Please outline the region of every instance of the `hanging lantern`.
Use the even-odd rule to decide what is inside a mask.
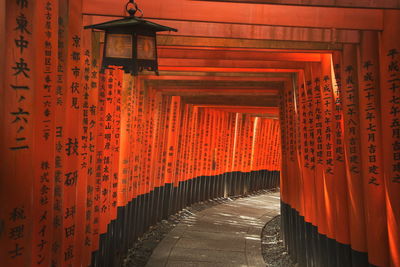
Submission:
[[[127,72],[135,75],[144,70],[154,71],[158,74],[157,48],[156,37],[156,32],[167,31],[172,31],[177,32],[176,29],[158,24],[142,19],[143,12],[138,7],[134,0],[130,0],[126,5],[126,9],[130,16],[125,18],[87,26],[83,27],[86,29],[95,29],[105,31],[105,39],[102,66],[102,71],[109,66],[121,66]],[[142,15],[139,17],[134,16],[138,10]]]

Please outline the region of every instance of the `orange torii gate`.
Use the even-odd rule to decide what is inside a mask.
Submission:
[[[31,0],[27,1],[7,1],[1,21],[1,55],[4,60],[1,73],[0,146],[3,152],[0,164],[0,259],[7,265],[97,265],[111,266],[119,263],[120,257],[150,225],[192,203],[210,198],[244,193],[262,188],[276,188],[278,169],[282,171],[281,188],[284,237],[290,254],[302,265],[377,266],[400,266],[399,109],[399,11],[389,10],[327,7],[287,6],[197,1],[149,1],[142,3],[148,17],[170,22],[183,30],[179,34],[159,36],[160,76],[144,75],[133,77],[114,67],[100,74],[102,35],[82,29],[82,25],[106,19],[98,15],[123,16],[123,12],[113,1],[100,1]],[[227,107],[234,99],[241,107]],[[280,123],[275,120],[279,103]],[[225,10],[222,15],[212,10]]]

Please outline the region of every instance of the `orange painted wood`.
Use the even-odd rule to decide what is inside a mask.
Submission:
[[[119,174],[120,158],[121,136],[121,100],[123,85],[124,71],[121,69],[115,69],[114,73],[114,88],[112,97],[114,102],[113,113],[113,123],[112,139],[113,141],[111,145],[112,149],[112,162],[111,185],[111,192],[110,190],[111,197],[110,201],[111,215],[111,220],[115,220],[117,216],[118,190],[118,186],[121,181]]]
[[[342,112],[343,108],[342,101],[342,89],[343,91],[341,72],[340,74],[341,66],[341,52],[337,52],[333,54],[333,87],[334,109],[334,127],[333,125],[334,133],[334,163],[335,183],[334,187],[336,197],[335,201],[336,213],[337,214],[335,223],[336,231],[336,240],[340,243],[350,245],[349,221],[348,192],[346,173],[344,145],[344,116]]]
[[[33,158],[34,132],[34,82],[34,52],[33,42],[35,38],[32,25],[34,9],[13,1],[6,1],[5,18],[2,18],[4,29],[7,36],[6,43],[7,51],[3,59],[4,71],[1,82],[1,106],[0,110],[1,116],[0,146],[1,150],[0,171],[0,211],[0,221],[2,225],[2,234],[0,238],[0,256],[3,265],[14,266],[30,265],[32,261],[31,252],[32,237],[31,232],[31,223],[34,219],[34,214],[31,206],[33,197],[32,192],[35,178],[32,170],[34,166],[29,164]],[[22,40],[29,42],[29,46],[18,47],[14,40]]]
[[[385,204],[385,195],[384,176],[382,146],[381,138],[382,134],[380,117],[379,86],[379,38],[377,33],[367,32],[363,32],[360,47],[359,70],[359,95],[360,133],[360,158],[362,165],[365,213],[365,222],[366,226],[369,262],[379,266],[389,266],[386,211],[383,207]]]
[[[32,113],[34,116],[33,122],[35,135],[33,145],[34,154],[31,160],[34,174],[34,181],[32,207],[33,211],[32,228],[31,254],[32,259],[31,264],[35,266],[44,265],[50,265],[51,261],[51,253],[53,238],[53,230],[54,222],[53,218],[54,200],[54,184],[55,162],[54,158],[55,136],[54,128],[55,122],[55,97],[56,79],[54,79],[57,71],[57,27],[58,3],[55,1],[36,1],[33,7],[35,14],[32,24],[33,25],[32,34],[34,38],[33,43],[29,44],[34,48],[35,60],[35,65],[32,77],[35,81],[34,87],[35,91],[34,109]]]
[[[257,62],[282,63],[299,62],[297,63],[306,62],[319,62],[321,59],[321,53],[312,53],[289,51],[285,52],[275,51],[265,51],[261,49],[246,50],[222,48],[218,49],[192,48],[168,47],[160,46],[158,49],[158,55],[161,61],[169,62],[168,59],[185,59],[189,62],[199,62],[194,59],[224,60],[235,61],[247,61],[251,60]]]
[[[82,101],[83,89],[80,70],[81,66],[81,62],[78,57],[73,57],[70,55],[82,55],[81,31],[82,19],[80,15],[82,6],[82,1],[60,3],[60,9],[67,33],[64,45],[66,50],[65,60],[66,64],[64,70],[65,74],[64,79],[65,83],[64,91],[66,96],[64,113],[65,121],[62,131],[63,161],[63,167],[61,177],[63,186],[62,205],[62,232],[61,257],[62,261],[61,266],[66,266],[74,263],[79,260],[81,252],[76,244],[80,242],[83,236],[78,236],[78,229],[81,225],[78,220],[77,194],[83,186],[84,178],[79,180],[80,168],[81,139],[79,135],[80,130],[78,122],[83,103]]]
[[[381,78],[380,83],[380,97],[382,132],[383,160],[385,176],[386,204],[388,235],[390,259],[388,264],[393,267],[400,265],[400,193],[399,144],[400,140],[399,131],[399,114],[395,112],[400,108],[399,100],[400,94],[398,81],[400,74],[396,64],[400,58],[398,53],[399,49],[399,36],[393,33],[398,32],[400,17],[399,11],[385,11],[384,25],[385,31],[381,36],[380,67]]]
[[[288,6],[284,8],[272,5],[240,4],[201,2],[196,1],[190,2],[179,0],[163,0],[165,1],[140,2],[141,10],[145,10],[147,18],[170,19],[174,19],[194,21],[200,21],[247,24],[292,26],[309,27],[360,29],[373,29],[378,30],[382,29],[382,20],[383,16],[382,11],[378,10],[350,9],[345,9],[314,7],[300,7]],[[120,0],[112,2],[108,0],[94,1],[85,1],[84,9],[84,13],[95,14],[120,15],[125,15],[123,9],[125,2]],[[223,16],[218,12],[210,12],[210,10],[224,10]],[[350,20],[342,19],[349,17],[353,18]]]
[[[334,101],[333,94],[332,69],[332,55],[323,55],[321,62],[321,83],[320,87],[322,107],[322,113],[323,125],[322,129],[323,133],[323,159],[325,183],[324,192],[325,208],[327,220],[327,235],[329,238],[336,239],[336,233],[335,224],[337,213],[336,215],[335,196],[335,182],[336,176],[334,172],[334,140],[333,121],[334,117],[333,110],[333,105]]]
[[[344,142],[346,154],[345,161],[346,165],[347,181],[349,193],[349,206],[350,237],[352,249],[361,252],[367,252],[367,247],[365,221],[364,201],[363,192],[363,185],[360,162],[359,134],[360,132],[359,127],[358,98],[356,93],[358,90],[356,47],[351,45],[345,45],[342,56],[341,74],[342,80],[342,97],[344,121]]]

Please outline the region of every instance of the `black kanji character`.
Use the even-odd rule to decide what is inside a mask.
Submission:
[[[365,63],[364,61],[363,68],[366,68],[368,71],[369,67],[373,66],[373,63],[370,61],[366,61]]]
[[[50,167],[50,163],[48,161],[45,161],[41,162],[41,169],[44,170],[48,170]]]
[[[77,97],[74,97],[73,96],[72,101],[71,107],[76,109],[80,109],[79,108],[78,98]]]
[[[22,86],[14,85],[10,85],[13,90],[29,90],[31,89],[27,86]]]
[[[49,177],[48,179],[49,174],[48,172],[44,172],[40,177],[40,182],[43,183],[48,183],[50,182]]]
[[[367,72],[364,76],[364,81],[373,81],[374,79],[373,80],[373,76],[372,72]]]
[[[67,238],[71,236],[73,237],[75,233],[75,225],[71,225],[73,226],[67,227],[63,230],[65,230],[65,237]]]
[[[390,99],[390,103],[395,104],[400,104],[400,97],[398,97],[394,95],[393,94],[391,101]]]
[[[60,216],[55,216],[53,220],[53,225],[55,228],[59,228],[61,226],[61,222],[62,220]]]
[[[391,72],[398,72],[399,70],[399,62],[397,60],[393,60],[389,63],[388,70]]]
[[[66,180],[65,178],[65,183],[63,183],[67,186],[71,186],[76,185],[78,178],[78,172],[76,171],[74,172],[70,172],[65,174]]]
[[[88,237],[86,237],[85,240],[85,246],[90,247],[92,243],[91,242],[90,238]]]
[[[350,73],[354,70],[354,69],[352,65],[350,65],[345,68],[345,72]]]
[[[65,215],[65,217],[63,218],[68,219],[70,217],[74,218],[73,217],[75,216],[76,212],[76,207],[75,205],[69,208],[66,208]]]
[[[28,65],[23,58],[20,58],[19,62],[14,63],[16,64],[16,66],[11,68],[17,71],[12,75],[16,76],[22,73],[26,78],[28,78],[30,77],[28,73],[26,73],[30,71],[30,68],[28,68]]]
[[[64,253],[64,261],[66,261],[70,260],[74,258],[74,254],[73,253],[74,249],[72,245],[70,245]]]
[[[46,220],[47,220],[47,211],[45,211],[41,216],[40,221],[38,222],[42,222]]]
[[[18,31],[18,29],[21,33],[21,34],[25,32],[26,33],[31,34],[27,29],[28,22],[27,19],[24,14],[21,13],[16,19],[17,25],[17,26],[14,30]]]
[[[347,76],[346,80],[346,84],[354,84],[353,77],[354,76]]]
[[[376,185],[374,186],[379,186],[379,183],[377,183],[377,179],[375,177],[371,177],[369,180],[369,184]]]
[[[75,138],[74,142],[72,138],[68,138],[68,142],[65,144],[66,148],[65,149],[66,153],[68,156],[75,155],[79,155],[78,152],[78,142],[77,138]]]
[[[22,208],[16,207],[18,208],[14,208],[12,212],[10,214],[10,220],[14,222],[18,220],[22,220],[26,218],[25,213],[24,207],[20,207]]]
[[[13,120],[12,123],[14,123],[18,122],[22,120],[26,123],[28,122],[27,118],[24,116],[29,115],[30,115],[30,113],[26,111],[25,112],[22,108],[18,108],[18,111],[16,112],[11,112],[10,114],[14,116],[15,116],[14,122]]]
[[[28,6],[28,0],[16,0],[17,5],[18,5],[21,9],[29,7]]]
[[[393,169],[393,172],[400,172],[400,162],[398,162],[392,165]]]
[[[400,141],[395,141],[392,145],[394,151],[400,151]]]
[[[74,94],[79,94],[79,90],[80,84],[77,82],[72,82],[71,87],[71,92]]]
[[[9,234],[9,238],[13,240],[17,240],[18,239],[23,238],[24,234],[24,225],[18,225],[20,226],[13,227],[10,229]]]
[[[73,43],[72,45],[77,48],[81,47],[80,46],[80,40],[81,38],[77,35],[76,35],[72,37]]]
[[[389,55],[392,59],[398,54],[400,53],[396,50],[398,49],[390,49],[387,55],[388,57]]]
[[[372,173],[377,175],[378,173],[378,166],[374,165],[370,166],[369,167],[369,173]]]
[[[17,242],[15,245],[15,249],[8,252],[10,255],[10,257],[14,259],[15,258],[19,256],[22,256],[23,255],[22,252],[24,248],[25,247],[20,247],[20,246]]]
[[[20,48],[20,52],[23,53],[23,49],[28,48],[29,41],[25,39],[24,40],[24,36],[20,35],[20,38],[14,40],[17,47]]]
[[[400,183],[400,174],[396,174],[396,176],[392,177],[392,182],[395,183]]]
[[[80,52],[74,52],[76,51],[72,52],[71,56],[72,60],[77,61],[81,60],[80,59]]]
[[[391,109],[391,110],[390,114],[396,117],[400,112],[400,108],[396,106],[392,106]]]
[[[40,250],[41,252],[44,248],[44,247],[47,243],[48,242],[42,239],[38,245],[37,246]]]
[[[71,70],[73,74],[76,78],[80,75],[80,68],[79,68],[75,66],[75,67],[71,69]]]

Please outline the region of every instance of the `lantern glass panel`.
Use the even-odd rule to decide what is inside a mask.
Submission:
[[[156,50],[155,37],[149,36],[138,35],[137,38],[137,57],[138,59],[147,60],[156,60]]]
[[[131,59],[132,57],[132,48],[133,44],[132,39],[132,35],[128,34],[109,34],[108,32],[106,40],[106,57],[117,58],[127,58]]]

